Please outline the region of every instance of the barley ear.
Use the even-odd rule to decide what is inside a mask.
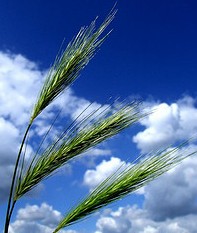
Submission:
[[[95,119],[94,123],[88,125],[78,131],[75,127],[68,137],[66,136],[61,140],[58,141],[57,145],[55,144],[50,145],[43,154],[38,157],[34,162],[27,170],[20,181],[19,180],[16,188],[14,200],[18,200],[22,196],[33,188],[44,179],[50,176],[51,174],[70,160],[91,148],[97,145],[103,141],[117,134],[124,129],[130,126],[141,119],[144,115],[143,116],[139,110],[138,103],[135,102],[130,105],[123,106],[117,111],[107,116],[101,116],[103,118]]]
[[[117,170],[116,172],[106,179],[97,187],[80,203],[74,208],[70,210],[66,216],[61,221],[53,233],[57,232],[61,229],[83,219],[96,211],[112,202],[120,199],[144,186],[151,181],[155,179],[164,173],[177,165],[184,159],[197,152],[185,155],[182,155],[179,146],[166,152],[159,152],[154,155],[145,157],[144,159],[135,164],[128,165],[124,165]]]
[[[95,27],[96,19],[89,25],[91,26],[81,28],[81,29],[77,35],[68,45],[64,52],[58,57],[56,59],[54,64],[50,70],[42,88],[38,97],[36,104],[35,104],[31,118],[31,122],[59,95],[78,77],[81,71],[88,63],[95,54],[95,53],[106,38],[110,32],[109,32],[102,37],[101,36],[105,30],[114,18],[117,10],[113,10],[97,30],[95,32]]]

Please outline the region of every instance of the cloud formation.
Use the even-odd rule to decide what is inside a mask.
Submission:
[[[151,219],[148,213],[145,209],[141,209],[136,206],[129,206],[125,207],[119,207],[117,211],[112,211],[108,210],[108,214],[105,214],[99,218],[96,224],[97,229],[94,233],[136,233],[134,232],[143,233],[195,233],[196,229],[197,215],[192,215],[192,214],[182,217],[177,217],[174,219],[166,219],[168,220],[158,222]]]
[[[18,150],[20,142],[23,129],[28,120],[30,108],[35,98],[36,90],[36,86],[39,86],[43,75],[41,71],[39,71],[36,65],[28,60],[24,57],[20,55],[12,55],[8,53],[0,52],[0,107],[0,140],[1,144],[0,149],[0,169],[1,177],[5,177],[0,184],[0,202],[4,201],[8,195],[8,190],[10,185],[12,172],[16,157],[16,151]]]
[[[0,111],[0,116],[10,120],[13,124],[19,126],[23,126],[28,120],[32,105],[35,100],[44,76],[44,72],[40,71],[35,63],[30,61],[20,54],[16,55],[0,52],[0,103],[1,108]]]
[[[145,127],[144,130],[136,134],[133,138],[133,142],[135,142],[142,153],[146,153],[151,151],[160,147],[169,145],[178,141],[187,140],[197,134],[197,109],[195,106],[196,100],[190,97],[185,97],[174,103],[170,104],[164,103],[156,104],[152,104],[147,103],[146,111],[149,112],[155,111],[141,121],[141,125]]]
[[[25,232],[32,233],[49,233],[53,232],[53,231],[61,219],[62,217],[61,213],[58,211],[53,209],[52,207],[45,203],[42,203],[41,206],[35,205],[28,205],[24,208],[19,209],[17,213],[16,220],[12,223],[11,223],[9,231],[11,233],[27,233]],[[76,231],[72,230],[63,230],[59,232],[62,233],[77,233]]]
[[[126,165],[126,163],[120,159],[115,157],[111,157],[109,161],[104,160],[99,164],[94,168],[96,169],[90,169],[85,172],[84,176],[83,183],[90,188],[90,191],[106,178],[112,174],[123,165]]]

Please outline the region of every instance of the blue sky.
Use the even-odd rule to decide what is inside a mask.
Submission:
[[[27,197],[18,204],[12,223],[11,233],[22,233],[27,231],[49,233],[53,227],[49,223],[56,223],[72,204],[89,192],[94,183],[98,182],[124,161],[128,162],[141,153],[147,153],[156,148],[183,141],[196,134],[197,126],[196,90],[197,78],[197,29],[197,2],[186,0],[146,1],[138,0],[134,1],[124,0],[117,3],[118,12],[109,29],[113,28],[113,32],[75,83],[55,104],[56,110],[63,107],[61,122],[72,119],[92,101],[94,109],[107,103],[109,98],[115,99],[119,97],[123,99],[136,97],[142,99],[146,109],[151,110],[157,108],[156,112],[132,128],[125,131],[115,138],[104,143],[80,159],[70,164],[53,177],[46,181],[31,194],[32,197]],[[0,4],[0,104],[0,134],[1,148],[0,171],[3,181],[0,185],[0,215],[2,220],[5,209],[5,198],[9,183],[9,178],[15,156],[15,149],[10,149],[10,145],[17,148],[30,112],[33,102],[48,68],[53,62],[63,40],[67,44],[79,30],[81,26],[88,25],[98,15],[98,26],[109,12],[115,2],[99,0],[47,1],[14,1],[2,0]],[[138,193],[128,197],[95,216],[64,231],[66,233],[75,233],[79,232],[88,233],[131,233],[135,232],[150,233],[170,232],[195,233],[197,225],[197,186],[196,157],[191,157],[176,169],[152,183]],[[44,115],[39,120],[33,131],[35,141],[46,131],[49,124]],[[30,156],[34,148],[33,144],[27,148]],[[195,150],[197,145],[190,143],[189,150]],[[48,113],[53,115],[53,111],[49,108]],[[57,127],[54,132],[59,132]]]
[[[75,86],[75,89],[79,95],[86,95],[93,100],[105,101],[109,95],[118,95],[126,97],[132,94],[137,94],[145,98],[150,95],[163,100],[167,98],[174,99],[186,92],[193,95],[196,93],[194,82],[197,70],[196,65],[196,41],[197,37],[196,26],[197,21],[195,1],[179,1],[151,1],[148,3],[145,1],[120,1],[118,4],[119,11],[111,27],[115,30],[97,55],[86,71],[86,78],[81,79]],[[52,62],[64,38],[66,42],[70,41],[72,37],[76,34],[81,26],[88,25],[98,14],[100,22],[102,21],[115,1],[86,1],[46,1],[28,1],[1,1],[1,32],[0,45],[2,49],[8,49],[13,52],[23,54],[31,60],[39,63],[41,68],[43,67],[47,68]],[[95,84],[98,88],[96,94],[94,90]],[[103,88],[109,91],[103,93]],[[166,95],[166,89],[168,89],[168,98]]]

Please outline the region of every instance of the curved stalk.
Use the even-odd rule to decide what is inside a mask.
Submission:
[[[14,171],[12,179],[12,183],[11,184],[9,196],[7,208],[5,224],[4,231],[4,233],[8,233],[8,230],[11,217],[16,201],[12,203],[12,199],[14,188],[17,172],[21,155],[24,144],[30,128],[32,124],[32,122],[30,122],[26,130],[20,147],[17,158],[15,165]]]

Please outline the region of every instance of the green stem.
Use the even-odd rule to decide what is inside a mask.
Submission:
[[[8,233],[8,230],[11,217],[14,207],[16,202],[12,202],[12,199],[14,187],[17,173],[17,171],[20,159],[22,151],[27,135],[32,124],[32,121],[28,126],[26,130],[20,147],[17,158],[15,165],[14,171],[12,179],[12,183],[11,184],[9,196],[7,208],[6,217],[4,232],[4,233]],[[12,204],[12,208],[11,206],[11,203],[13,203]],[[11,209],[10,211],[10,207]]]
[[[8,222],[10,222],[11,217],[16,203],[16,200],[14,200],[10,209],[8,218]],[[9,229],[9,225],[8,223],[8,227]]]

